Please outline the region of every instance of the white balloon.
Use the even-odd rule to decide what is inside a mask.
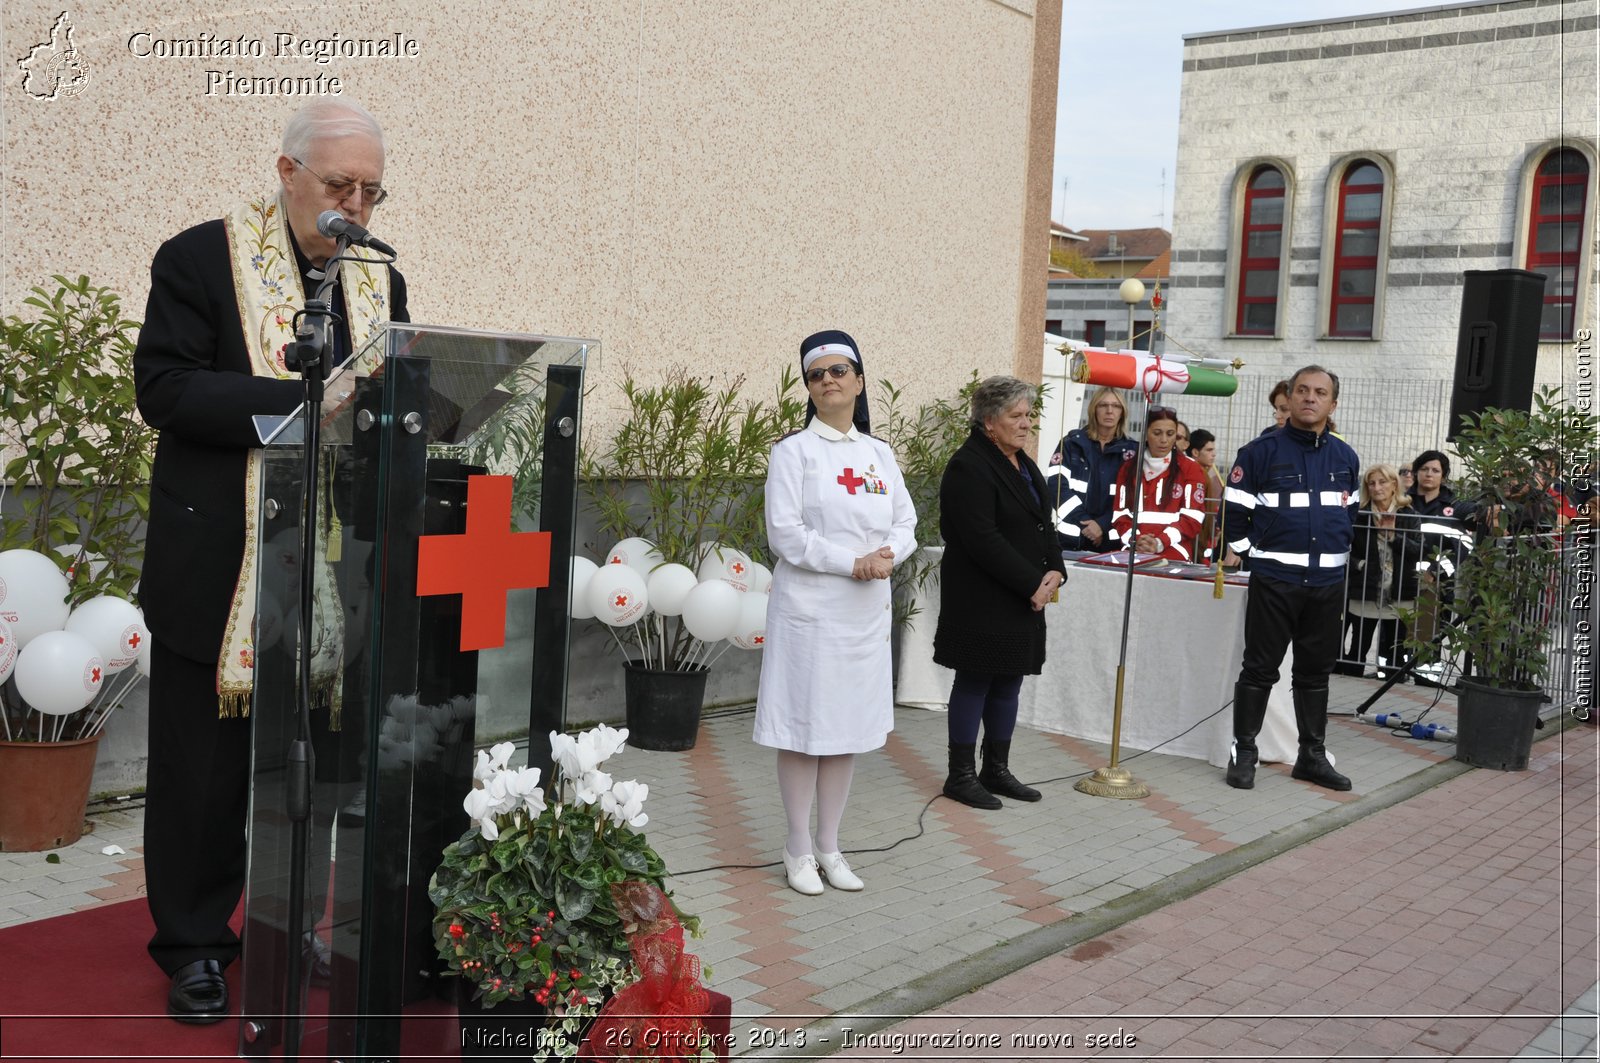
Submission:
[[[664,557],[654,544],[644,538],[630,537],[617,542],[608,553],[606,563],[628,565],[647,577],[653,570],[664,562]]]
[[[729,637],[737,627],[740,615],[740,593],[728,582],[718,579],[711,579],[697,584],[685,597],[682,615],[684,624],[695,637],[708,642],[719,641]]]
[[[139,611],[133,604],[119,597],[108,595],[88,600],[73,610],[64,628],[88,640],[105,663],[105,675],[117,674],[136,662],[140,645],[149,638]]]
[[[11,675],[18,655],[19,645],[10,625],[4,619],[0,617],[0,683],[4,683]]]
[[[588,601],[588,589],[590,581],[598,566],[587,558],[574,555],[571,561],[570,596],[569,611],[573,619],[586,619],[593,618],[595,614]]]
[[[37,551],[15,549],[0,552],[0,614],[11,626],[20,650],[41,633],[61,630],[71,612],[66,600],[69,589],[66,577],[51,558]]]
[[[737,647],[747,650],[761,650],[765,642],[765,626],[769,597],[766,593],[750,592],[741,596],[740,609],[737,625],[729,640]]]
[[[749,590],[753,592],[764,593],[768,592],[772,581],[772,571],[761,563],[752,561]]]
[[[663,564],[649,574],[647,586],[648,598],[654,610],[664,616],[677,616],[682,613],[684,598],[698,584],[697,576],[688,567],[678,564]]]
[[[749,591],[753,562],[745,553],[736,549],[718,544],[710,544],[710,549],[704,549],[697,575],[701,581],[719,579],[728,582],[737,591]]]
[[[16,662],[14,676],[18,693],[32,708],[49,715],[66,715],[82,709],[99,691],[104,676],[104,663],[87,638],[72,632],[57,630],[42,633],[22,647]]]
[[[645,613],[648,603],[647,585],[644,576],[627,564],[609,564],[599,567],[589,581],[588,600],[596,618],[612,627],[626,626],[635,622]]]
[[[74,570],[79,554],[83,549],[82,544],[71,544],[54,547],[55,552],[69,561],[66,574],[70,582],[74,575]],[[107,566],[104,556],[98,553],[90,551],[84,552],[83,559],[89,568],[89,579],[97,578]]]
[[[139,652],[136,662],[136,668],[142,676],[149,677],[151,673],[151,661],[153,653],[153,638],[146,638],[139,647]]]

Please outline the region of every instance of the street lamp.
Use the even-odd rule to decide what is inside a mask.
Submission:
[[[1142,301],[1145,295],[1145,286],[1139,279],[1131,277],[1124,280],[1119,288],[1119,297],[1127,304],[1128,312],[1127,342],[1126,347],[1131,350],[1134,346],[1134,312],[1136,305]]]

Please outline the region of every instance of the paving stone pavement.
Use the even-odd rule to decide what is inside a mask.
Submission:
[[[841,1050],[840,1030],[918,1030],[895,1019],[913,1014],[948,1031],[955,1016],[1006,1015],[1012,1019],[959,1019],[961,1029],[1038,1034],[1040,1051],[899,1052],[894,1058],[1079,1059],[1089,1033],[1135,1032],[1140,1046],[1104,1049],[1123,1058],[1216,1058],[1230,1052],[1340,1059],[1347,1048],[1388,1053],[1391,1042],[1423,1055],[1489,1044],[1500,1058],[1595,1058],[1595,729],[1577,725],[1538,743],[1529,773],[1473,771],[1448,759],[1454,747],[1402,738],[1349,715],[1330,720],[1330,742],[1357,788],[1341,795],[1290,780],[1287,765],[1263,765],[1255,791],[1234,791],[1203,761],[1125,750],[1121,762],[1152,790],[1144,801],[1103,800],[1076,793],[1070,781],[1107,762],[1105,746],[1019,730],[1011,766],[1046,797],[990,813],[935,799],[944,773],[944,716],[902,707],[886,749],[861,757],[841,839],[867,889],[805,898],[786,888],[778,861],[785,830],[770,751],[751,744],[749,712],[708,715],[694,750],[678,753],[625,750],[612,774],[650,783],[648,837],[669,864],[679,904],[702,917],[706,936],[690,946],[710,968],[709,985],[733,997],[738,1052],[746,1058],[813,1057]],[[137,806],[97,812],[94,831],[49,865],[42,854],[0,854],[0,927],[136,895],[143,889]],[[1394,688],[1372,711],[1416,710],[1434,701],[1432,690]],[[1333,706],[1349,713],[1377,684],[1336,676]],[[1317,920],[1259,918],[1313,898]],[[1447,695],[1429,719],[1453,724],[1453,698]],[[1080,1035],[1071,1051],[1047,1039],[1066,1031]],[[1506,968],[1486,979],[1474,974],[1483,963]],[[1589,1056],[1550,1055],[1578,1044]]]

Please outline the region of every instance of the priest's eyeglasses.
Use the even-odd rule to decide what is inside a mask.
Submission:
[[[815,383],[821,381],[825,375],[830,375],[836,379],[843,379],[848,374],[854,371],[853,365],[846,363],[836,363],[827,367],[818,367],[810,369],[804,374],[807,383]]]
[[[361,199],[366,205],[375,207],[387,198],[388,191],[379,184],[361,185],[350,179],[331,179],[324,177],[313,170],[298,158],[291,157],[292,161],[322,182],[326,193],[333,201],[338,202],[344,200],[359,189]]]

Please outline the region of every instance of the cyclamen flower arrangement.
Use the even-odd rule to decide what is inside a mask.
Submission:
[[[552,1055],[575,1055],[583,1029],[610,993],[637,980],[623,918],[617,911],[609,886],[634,880],[664,888],[665,864],[639,831],[649,820],[643,809],[649,787],[636,781],[615,781],[600,766],[623,747],[628,731],[601,725],[575,736],[550,733],[555,779],[547,798],[537,768],[509,766],[514,745],[505,742],[477,754],[473,787],[462,803],[473,825],[447,848],[430,884],[436,946],[451,971],[475,985],[474,997],[486,1006],[529,999],[549,1009],[556,1037],[540,1040]],[[682,917],[690,931],[698,934],[698,919]]]

